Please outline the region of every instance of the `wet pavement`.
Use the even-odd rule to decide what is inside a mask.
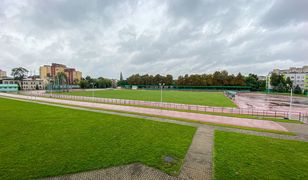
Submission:
[[[238,93],[235,98],[235,102],[239,107],[240,108],[250,108],[266,110],[279,111],[289,111],[290,103],[290,96],[280,95],[267,94],[253,93]],[[301,97],[293,96],[292,111],[293,112],[297,112],[308,113],[308,97]]]

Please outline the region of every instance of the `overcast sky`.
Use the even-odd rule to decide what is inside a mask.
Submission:
[[[227,70],[232,73],[241,72],[245,74],[252,72],[263,75],[275,68],[287,68],[291,66],[299,66],[308,65],[308,0],[193,0],[94,0],[0,0],[0,69],[10,72],[11,68],[21,66],[38,73],[39,66],[53,62],[62,63],[82,71],[83,75],[102,76],[112,78],[118,78],[121,70],[125,78],[132,73],[169,74],[176,76],[180,74],[205,73],[211,73],[217,70]]]

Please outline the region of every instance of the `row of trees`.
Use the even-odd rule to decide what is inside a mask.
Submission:
[[[126,85],[156,85],[160,83],[165,83],[165,85],[189,86],[251,86],[253,90],[265,90],[265,81],[259,80],[256,74],[250,74],[246,77],[239,73],[236,75],[230,74],[226,71],[217,71],[212,74],[195,74],[189,75],[187,74],[183,76],[179,76],[177,80],[173,80],[172,75],[168,75],[164,76],[159,74],[155,75],[156,76],[145,74],[146,75],[134,74],[124,80],[121,73],[120,77],[120,81],[118,83],[119,86]]]
[[[127,84],[132,85],[156,85],[160,83],[165,83],[165,85],[172,85],[173,83],[173,79],[172,75],[165,75],[167,76],[159,75],[160,74],[154,75],[156,76],[146,74],[144,75],[134,74],[127,78]]]
[[[232,74],[228,74],[228,72],[226,71],[216,71],[215,73],[211,74],[200,74],[202,75],[196,74],[190,75],[186,74],[185,76],[179,76],[175,84],[181,86],[244,86],[245,84],[245,77],[239,73],[236,76]]]
[[[108,79],[106,79],[102,77],[96,78],[98,79],[92,78],[89,76],[88,76],[84,79],[82,79],[79,83],[80,87],[83,88],[107,88],[112,87],[112,81]]]

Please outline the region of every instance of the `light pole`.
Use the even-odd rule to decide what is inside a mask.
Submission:
[[[268,95],[268,87],[269,89],[268,84],[268,74],[266,77],[266,91]]]
[[[94,100],[94,83],[90,83],[92,84],[92,92],[93,102]]]
[[[53,87],[53,81],[50,81],[51,87],[51,98],[52,96],[52,95],[53,91],[52,93]]]
[[[290,99],[289,112],[289,116],[288,114],[289,117],[287,118],[291,119],[291,112],[292,108],[293,94],[293,90],[292,85],[288,85],[290,88],[291,89],[290,94]]]
[[[163,85],[164,87],[165,83],[159,83],[159,84],[161,91],[161,108],[162,106],[163,98],[162,93]]]

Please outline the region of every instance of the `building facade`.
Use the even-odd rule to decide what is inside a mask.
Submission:
[[[2,79],[2,84],[6,85],[13,84],[19,84],[22,90],[44,90],[45,88],[44,81],[42,79],[36,78],[37,79],[31,78],[27,78],[22,81],[16,80],[15,80],[12,78],[4,78],[6,79]]]
[[[289,77],[293,83],[293,87],[297,86],[297,85],[303,90],[307,91],[308,89],[308,66],[303,66],[302,68],[292,67],[291,67],[288,69],[281,69],[283,70],[278,69],[274,69],[271,73],[275,73],[281,75],[282,75],[286,78],[288,78]]]
[[[0,78],[4,78],[7,77],[6,71],[4,71],[0,69]]]
[[[52,63],[51,65],[45,65],[40,67],[40,78],[46,83],[50,81],[52,79],[54,79],[57,74],[62,72],[66,74],[68,84],[77,84],[82,78],[82,74],[80,71],[76,71],[76,69],[74,68],[69,68],[65,65],[56,63]]]
[[[43,79],[47,79],[51,77],[52,77],[51,74],[51,66],[47,65],[43,65],[45,66],[41,66],[39,70],[40,74],[40,78]]]

